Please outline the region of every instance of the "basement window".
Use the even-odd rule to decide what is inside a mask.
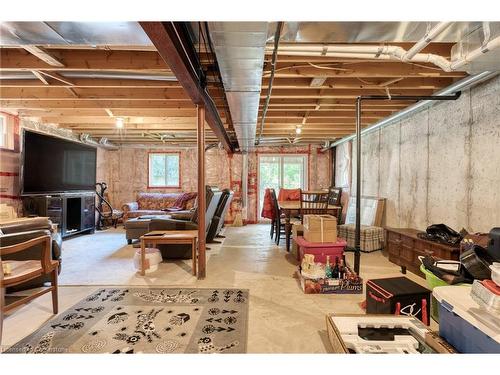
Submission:
[[[180,188],[180,153],[149,153],[149,180],[148,184],[150,188]]]
[[[13,121],[8,121],[7,116],[0,114],[0,148],[10,150],[14,150],[14,126]]]

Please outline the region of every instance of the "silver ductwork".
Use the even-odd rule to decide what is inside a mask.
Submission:
[[[285,43],[289,42],[296,43],[389,43],[416,42],[420,40],[430,29],[438,24],[438,22],[286,22],[281,37],[281,42]],[[482,26],[482,22],[454,22],[434,39],[435,42],[449,42],[453,43],[476,30]],[[275,23],[270,23],[268,37],[268,42],[272,42],[274,37],[272,32],[275,28]]]
[[[0,32],[1,38],[0,45],[5,46],[32,45],[119,45],[152,46],[151,41],[137,22],[0,22]]]
[[[260,97],[264,58],[268,27],[267,22],[208,22],[209,30],[222,78],[235,131],[237,136],[241,151],[248,151],[254,147]]]

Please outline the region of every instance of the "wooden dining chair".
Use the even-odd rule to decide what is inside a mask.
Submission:
[[[327,214],[329,192],[321,192],[317,191],[311,192],[301,190],[300,198],[300,217],[302,224],[304,215],[309,215],[313,214],[320,215]]]
[[[336,211],[336,215],[335,215],[337,218],[338,224],[343,224],[341,223],[342,215],[342,205],[341,201],[342,195],[342,188],[334,187],[330,187],[328,190],[328,205],[333,206],[335,206],[340,207]]]
[[[11,272],[8,274],[4,274],[3,278],[0,283],[0,288],[6,288],[18,285],[47,274],[51,274],[51,286],[43,289],[23,298],[18,299],[8,305],[5,304],[5,296],[3,296],[2,305],[2,309],[4,313],[9,311],[31,300],[49,292],[52,292],[52,305],[54,314],[58,314],[58,280],[57,282],[59,261],[51,259],[51,236],[45,235],[16,244],[8,246],[0,247],[0,257],[3,256],[23,251],[35,246],[42,244],[42,255],[40,260],[25,260],[21,261],[11,260],[2,260],[10,266]]]
[[[278,246],[282,237],[282,236],[285,236],[285,226],[284,219],[281,213],[278,202],[275,189],[271,189],[271,197],[273,204],[274,210],[274,229],[275,241]]]

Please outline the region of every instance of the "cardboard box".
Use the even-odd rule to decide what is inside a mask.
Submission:
[[[305,294],[363,294],[363,279],[358,277],[356,281],[345,279],[337,279],[321,278],[315,279],[304,277],[301,273],[299,276],[302,289]]]
[[[303,221],[304,225],[304,239],[308,242],[324,243],[325,242],[333,243],[337,242],[337,220],[335,216],[329,215],[305,215]]]

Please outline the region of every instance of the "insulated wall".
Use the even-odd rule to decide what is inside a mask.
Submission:
[[[493,226],[500,226],[500,76],[483,84],[465,91],[458,100],[438,103],[431,107],[364,136],[362,140],[362,195],[375,195],[386,198],[385,225],[395,227],[408,227],[423,229],[434,223],[444,223],[459,231],[462,227],[473,232],[479,231],[488,232]],[[348,146],[337,147],[336,174],[346,169],[344,165],[351,157]],[[355,187],[355,143],[352,147],[352,187]]]

